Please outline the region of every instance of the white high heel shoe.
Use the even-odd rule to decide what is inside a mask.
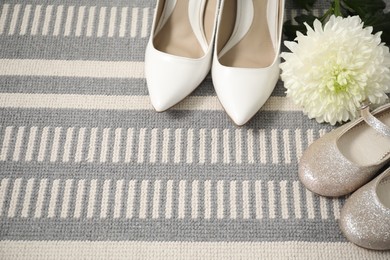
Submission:
[[[214,39],[218,7],[218,0],[159,0],[157,5],[150,36],[145,55],[145,73],[152,106],[159,112],[166,110],[182,100],[194,90],[203,80],[211,69],[212,49]]]
[[[279,67],[280,61],[279,57],[284,11],[284,0],[223,0],[220,9],[212,70],[213,83],[219,99],[226,112],[237,125],[242,125],[252,118],[268,99],[274,89],[280,74]]]

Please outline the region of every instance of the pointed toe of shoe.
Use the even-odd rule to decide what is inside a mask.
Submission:
[[[182,81],[180,79],[169,73],[168,72],[165,76],[159,73],[147,77],[147,82],[149,95],[151,103],[154,108],[157,112],[162,112],[167,110],[178,103],[191,93],[197,85],[187,85]]]
[[[254,113],[250,111],[240,111],[234,110],[229,112],[229,110],[226,110],[233,122],[238,126],[242,126],[248,122],[253,116],[256,112]]]
[[[163,112],[167,110],[176,104],[177,102],[176,100],[168,97],[162,97],[161,95],[151,94],[150,95],[150,100],[152,105],[156,112]],[[151,93],[151,91],[148,92]]]
[[[149,95],[151,103],[156,112],[163,112],[167,110],[173,106],[178,103],[188,95],[181,92],[173,92],[173,85],[171,84],[164,84],[162,83],[157,85],[152,84],[148,84]]]
[[[176,56],[161,52],[155,49],[150,42],[146,50],[145,63],[145,75],[151,102],[157,112],[161,112],[166,110],[178,103],[191,93],[203,80],[206,76],[210,69],[211,64],[210,53],[199,59],[193,59]]]
[[[250,95],[246,96],[245,93],[241,93],[240,97],[238,97],[238,94],[235,95],[233,90],[231,93],[225,91],[225,93],[217,95],[220,101],[226,112],[232,120],[237,126],[241,126],[247,123],[258,111],[261,107],[263,105],[255,101],[257,100],[252,100],[254,97]],[[244,101],[241,100],[246,100]]]
[[[234,123],[240,126],[248,122],[260,109],[266,102],[274,89],[278,79],[279,73],[279,69],[277,65],[271,67],[266,69],[253,69],[226,67],[216,62],[214,63],[212,73],[214,86],[218,97],[223,107]]]

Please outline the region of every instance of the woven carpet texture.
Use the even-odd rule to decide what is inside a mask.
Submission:
[[[280,80],[269,101],[245,127],[236,127],[228,117],[217,100],[210,75],[188,98],[167,112],[157,114],[150,105],[144,73],[144,54],[149,35],[156,1],[150,0],[67,0],[1,0],[0,5],[0,259],[221,259],[384,259],[390,259],[390,253],[365,250],[348,243],[339,230],[338,221],[345,198],[335,199],[322,198],[306,190],[297,179],[297,162],[308,144],[333,128],[308,119],[285,95],[285,90]],[[287,0],[285,13],[287,20],[302,12]],[[315,13],[325,13],[325,0],[315,6]]]

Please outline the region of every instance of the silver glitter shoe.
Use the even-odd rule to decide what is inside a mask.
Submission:
[[[340,227],[347,239],[359,246],[370,249],[379,250],[390,250],[390,167],[388,169],[372,181],[355,192],[348,200],[342,209],[340,219]]]
[[[313,143],[304,153],[300,161],[298,169],[299,177],[302,183],[310,190],[322,196],[336,197],[345,195],[354,191],[371,180],[377,175],[377,171],[386,165],[390,160],[390,104],[387,104],[377,109],[371,114],[369,110],[369,105],[365,104],[361,110],[362,117],[354,121],[344,125],[323,136]]]

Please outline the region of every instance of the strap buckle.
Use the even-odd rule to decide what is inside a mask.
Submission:
[[[367,99],[363,101],[362,102],[359,109],[362,110],[363,110],[369,107],[372,103],[368,100]]]

